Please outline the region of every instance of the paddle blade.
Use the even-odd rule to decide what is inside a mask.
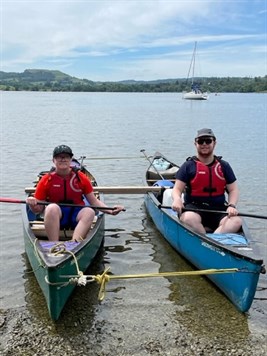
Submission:
[[[0,202],[9,203],[13,203],[22,204],[27,202],[22,200],[11,198],[0,197]]]

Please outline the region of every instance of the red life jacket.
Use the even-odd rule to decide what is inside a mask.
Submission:
[[[47,180],[44,183],[45,188],[47,196],[46,199],[47,201],[51,201],[55,203],[64,203],[62,202],[68,203],[79,204],[84,205],[83,199],[83,195],[82,182],[78,172],[72,171],[69,176],[63,178],[54,172],[48,174],[42,178]],[[53,197],[52,199],[49,197]]]
[[[191,180],[190,185],[190,195],[193,197],[212,197],[224,195],[226,188],[226,181],[223,172],[221,164],[216,158],[211,166],[208,166],[201,162],[196,159],[196,173],[195,177]]]

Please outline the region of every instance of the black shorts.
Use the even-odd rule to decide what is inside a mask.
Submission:
[[[189,204],[185,204],[185,208],[194,210],[197,209],[203,209],[207,210],[205,212],[199,211],[195,211],[196,213],[200,215],[202,224],[205,228],[207,227],[211,229],[213,231],[219,226],[220,222],[226,215],[227,214],[215,213],[209,213],[208,210],[225,211],[226,211],[227,207],[226,206],[214,207],[207,207],[204,205],[196,205],[192,203],[187,203]]]

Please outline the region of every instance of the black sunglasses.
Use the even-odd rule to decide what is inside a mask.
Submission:
[[[213,142],[213,139],[209,138],[200,138],[195,141],[200,145],[204,144],[205,143],[209,145],[210,144]]]

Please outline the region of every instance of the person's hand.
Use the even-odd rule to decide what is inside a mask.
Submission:
[[[34,197],[27,197],[26,199],[26,203],[31,207],[35,207],[38,203],[37,199]]]
[[[125,211],[125,210],[124,206],[120,205],[115,205],[113,208],[112,213],[110,214],[115,215],[116,215],[120,213],[121,211]]]
[[[180,198],[175,200],[174,200],[172,204],[172,208],[175,212],[176,210],[179,215],[182,213],[182,209],[184,209],[184,205],[182,199]]]
[[[29,206],[32,212],[36,214],[42,213],[44,209],[44,206],[43,206],[39,204],[38,205],[38,200],[34,197],[28,197],[27,199],[26,197],[26,202]]]
[[[238,214],[238,210],[234,207],[230,206],[229,205],[226,211],[228,213],[228,217],[235,216],[239,215]]]

